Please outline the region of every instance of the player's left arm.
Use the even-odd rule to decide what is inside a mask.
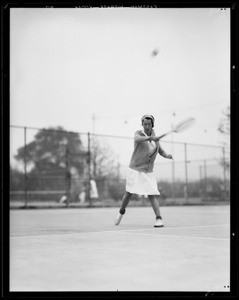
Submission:
[[[159,143],[159,148],[158,153],[163,157],[169,159],[173,159],[172,155],[171,154],[167,154],[162,148]]]

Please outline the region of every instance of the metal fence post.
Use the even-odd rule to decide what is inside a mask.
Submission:
[[[172,163],[172,199],[175,200],[175,163],[173,158]],[[171,139],[172,147],[172,155],[174,158],[174,135],[172,132],[171,136],[172,140]],[[173,115],[172,113],[173,118],[177,115],[176,114],[173,110]],[[173,129],[174,125],[173,123],[173,119],[172,120],[171,129]]]
[[[28,186],[27,169],[27,156],[26,158],[27,154],[26,144],[27,138],[27,129],[28,128],[24,127],[24,205],[26,209],[28,202],[27,204],[28,200],[27,198]]]
[[[173,159],[172,161],[172,198],[174,201],[175,197],[175,164]]]
[[[120,179],[120,163],[118,160],[117,169],[117,179],[119,185]]]
[[[225,198],[227,194],[226,179],[226,166],[225,151],[225,147],[223,147],[223,174],[224,182],[224,186]]]
[[[185,142],[184,146],[185,154],[185,189],[184,194],[186,202],[188,201],[188,177],[187,162],[187,145]]]
[[[67,145],[66,147],[66,151],[65,155],[66,161],[66,183],[65,188],[66,198],[66,202],[67,208],[69,204],[70,190],[70,180],[69,163],[69,151]]]
[[[202,175],[202,166],[199,166],[199,170],[200,182],[200,196],[202,201],[203,195],[203,185],[202,180],[203,182]]]
[[[207,195],[207,169],[206,160],[204,160],[204,184],[205,198]]]
[[[89,205],[91,208],[92,204],[90,192],[91,188],[90,184],[91,176],[91,137],[89,131],[88,134],[88,177],[87,190]]]

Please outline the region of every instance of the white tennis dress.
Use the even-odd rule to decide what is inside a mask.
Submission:
[[[127,172],[126,183],[126,191],[134,194],[143,195],[158,195],[160,194],[158,190],[157,183],[157,181],[154,173],[152,172],[148,173],[142,172],[129,168],[128,168]],[[151,155],[155,152],[156,148],[155,142],[151,141],[147,141],[149,147],[149,151]]]

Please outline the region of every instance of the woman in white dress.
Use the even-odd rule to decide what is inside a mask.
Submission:
[[[117,216],[115,220],[115,225],[118,225],[121,221],[122,218],[125,213],[126,209],[132,195],[132,194],[147,195],[151,203],[153,209],[156,216],[156,221],[153,227],[160,227],[164,226],[160,212],[158,200],[155,196],[160,194],[158,190],[156,178],[153,172],[154,162],[158,153],[165,158],[172,159],[172,155],[164,152],[159,143],[159,137],[155,136],[155,133],[153,129],[154,125],[154,117],[151,115],[144,115],[141,120],[143,128],[143,130],[136,130],[134,137],[134,149],[129,166],[126,181],[126,191],[123,197],[121,207]]]

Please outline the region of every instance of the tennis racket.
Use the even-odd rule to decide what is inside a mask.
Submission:
[[[166,136],[174,132],[177,133],[183,132],[185,130],[189,128],[194,124],[195,120],[195,118],[189,117],[191,118],[184,119],[184,120],[180,122],[175,126],[168,132],[158,137],[160,139],[161,139]]]

